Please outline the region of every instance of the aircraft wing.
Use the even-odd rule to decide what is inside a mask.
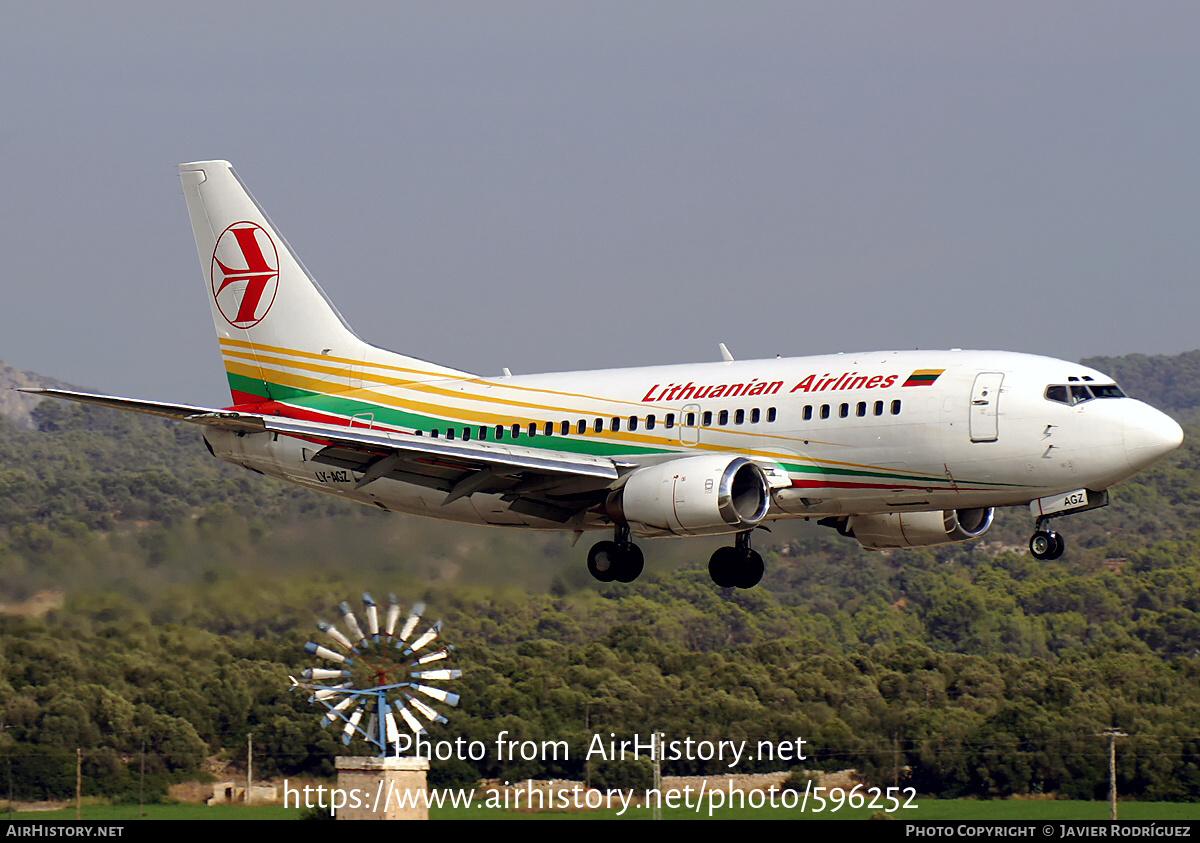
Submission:
[[[478,491],[505,495],[514,511],[565,522],[604,498],[604,491],[626,466],[608,458],[503,443],[439,439],[363,426],[345,426],[313,421],[46,388],[26,388],[19,391],[151,415],[241,433],[274,433],[307,440],[317,446],[311,460],[361,473],[356,489],[383,477],[446,491],[445,504]]]

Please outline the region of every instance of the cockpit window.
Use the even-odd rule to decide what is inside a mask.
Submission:
[[[1070,405],[1076,405],[1095,398],[1118,398],[1125,397],[1124,394],[1116,384],[1093,385],[1087,386],[1076,382],[1069,385],[1051,385],[1046,388],[1045,396],[1047,400]]]

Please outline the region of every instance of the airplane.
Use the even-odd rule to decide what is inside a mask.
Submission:
[[[1182,428],[1168,416],[1124,394],[1111,377],[1079,364],[1030,354],[989,351],[883,351],[738,361],[720,344],[721,362],[527,375],[478,376],[370,345],[353,332],[225,160],[181,164],[179,170],[233,403],[217,409],[45,388],[27,392],[154,415],[199,425],[211,455],[265,475],[386,510],[468,523],[572,532],[612,531],[587,553],[587,569],[600,582],[632,582],[643,571],[644,557],[634,538],[731,535],[734,544],[717,549],[707,564],[712,581],[722,588],[751,588],[765,574],[762,556],[752,548],[751,533],[776,519],[812,518],[871,549],[928,546],[978,539],[990,530],[996,507],[1030,506],[1035,522],[1029,550],[1038,560],[1061,557],[1066,541],[1049,526],[1052,519],[1107,505],[1109,487],[1149,467],[1182,444]]]

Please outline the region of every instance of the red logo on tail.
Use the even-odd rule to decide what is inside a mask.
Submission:
[[[278,288],[279,264],[277,248],[264,228],[253,222],[244,221],[231,224],[217,240],[212,258],[211,283],[215,301],[224,318],[235,328],[248,329],[259,323],[271,308]]]

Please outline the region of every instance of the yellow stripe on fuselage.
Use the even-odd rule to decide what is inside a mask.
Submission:
[[[493,389],[512,390],[517,392],[538,393],[559,398],[569,398],[587,400],[604,400],[610,403],[618,403],[641,410],[654,409],[670,412],[672,408],[618,399],[598,399],[593,395],[518,384],[499,379],[481,378],[475,375],[456,376],[445,372],[433,372],[353,359],[226,339],[220,339],[221,344],[236,348],[243,348],[253,352],[255,361],[260,359],[262,353],[319,360],[325,362],[345,363],[347,367],[371,367],[386,371],[420,375],[422,380],[407,378],[400,379],[395,383],[405,386],[428,384],[432,381],[450,382],[473,385]],[[391,384],[393,379],[363,371],[355,375],[382,384]],[[480,395],[480,400],[494,400],[507,404],[506,399],[495,399]],[[333,370],[339,375],[347,373],[346,367]],[[297,362],[290,364],[298,368],[304,368],[304,363]],[[562,412],[564,408],[548,407],[551,411]],[[575,413],[577,410],[567,408],[567,412]],[[543,405],[529,404],[531,408]]]
[[[462,423],[510,426],[518,413],[497,413],[411,400],[365,388],[346,388],[332,392],[327,381],[272,369],[275,380],[281,385],[321,394],[329,394],[370,404],[442,418],[449,414]],[[599,439],[616,444],[631,444],[675,450],[743,453],[754,457],[834,467],[875,470],[886,470],[874,465],[815,458],[796,453],[762,448],[733,448],[712,443],[682,445],[677,437],[665,437],[625,432],[618,434],[608,431],[590,432],[584,436],[575,435],[571,438]],[[739,436],[841,447],[842,443],[803,440],[780,434],[768,434],[740,431]],[[260,369],[227,359],[226,368],[230,373],[253,378],[259,377]],[[595,415],[594,411],[565,408],[541,408],[556,409],[559,415]],[[486,396],[483,400],[501,404],[506,407],[539,407]],[[296,368],[310,368],[316,371],[344,373],[345,369],[296,364]],[[909,475],[917,480],[928,475],[889,467],[888,472]],[[459,400],[474,401],[477,397],[458,394],[450,390],[437,390]],[[420,385],[398,379],[387,379],[400,388],[413,389]],[[540,426],[551,419],[525,419],[521,421],[522,429],[528,422],[536,422]],[[701,429],[719,433],[726,432],[712,427]],[[240,355],[256,361],[260,358],[249,355]],[[593,400],[604,400],[589,396],[580,396]]]

